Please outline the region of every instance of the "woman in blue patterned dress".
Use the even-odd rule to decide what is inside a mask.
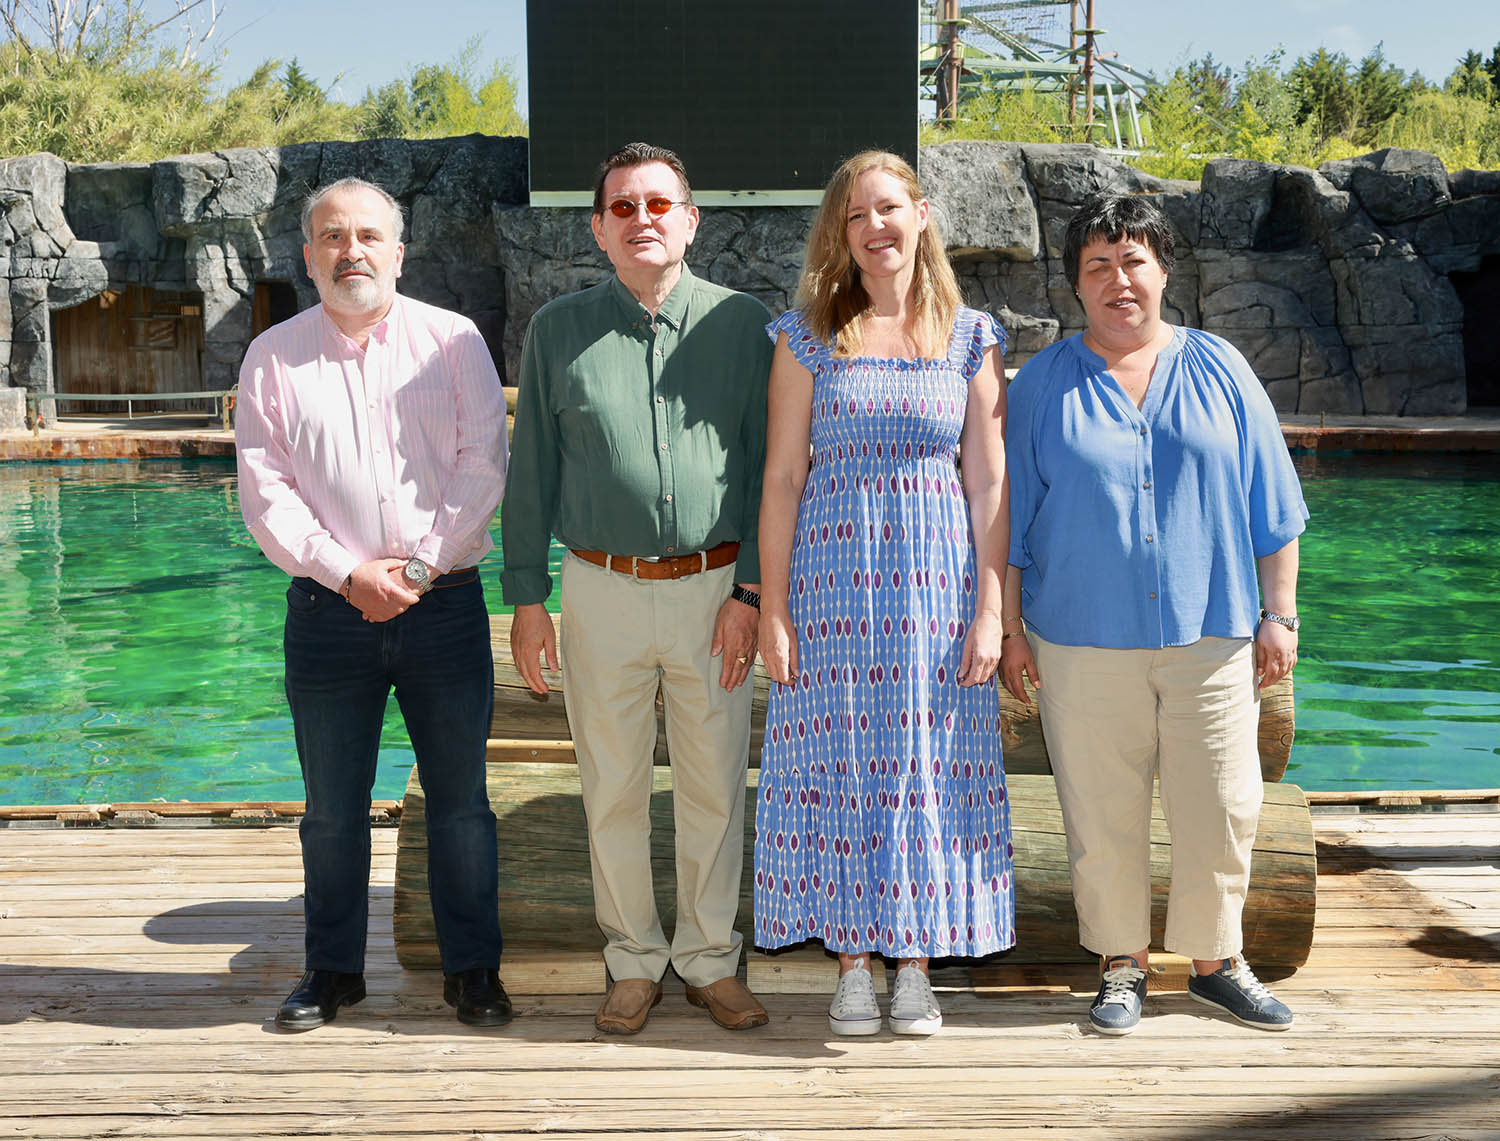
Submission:
[[[984,956],[1014,943],[1012,852],[1001,755],[998,695],[992,682],[1005,626],[1001,611],[1008,530],[1004,456],[1003,332],[987,314],[964,309],[933,218],[909,165],[896,155],[866,151],[836,171],[813,224],[796,308],[767,328],[777,343],[770,381],[768,447],[760,527],[763,598],[760,650],[773,683],[761,762],[755,857],[755,943],[769,949],[817,938],[840,957],[840,978],[828,1019],[834,1034],[873,1034],[882,1024],[869,965],[876,952],[898,961],[889,1019],[895,1033],[931,1034],[942,1021],[926,972],[930,956]],[[954,464],[962,442],[962,481]]]

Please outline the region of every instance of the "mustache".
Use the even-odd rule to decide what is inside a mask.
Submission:
[[[336,277],[350,271],[355,271],[371,277],[375,276],[374,268],[365,259],[353,260],[344,259],[339,261],[334,267],[333,274]]]

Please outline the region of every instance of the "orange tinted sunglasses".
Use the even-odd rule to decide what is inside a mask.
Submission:
[[[674,201],[660,196],[648,198],[643,202],[621,198],[610,202],[607,208],[612,215],[621,219],[633,218],[642,204],[651,217],[663,217],[674,207],[687,204],[686,201]]]

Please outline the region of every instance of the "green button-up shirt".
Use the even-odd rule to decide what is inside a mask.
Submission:
[[[764,461],[768,374],[773,347],[764,330],[770,314],[759,300],[697,278],[686,268],[654,319],[617,278],[546,304],[532,319],[524,343],[509,473],[501,510],[504,602],[513,605],[543,602],[552,592],[547,556],[550,534],[565,546],[628,556],[660,557],[696,552],[733,539],[741,543],[735,576],[740,583],[760,580],[757,527]]]

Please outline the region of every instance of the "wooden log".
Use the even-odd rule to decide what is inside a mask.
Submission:
[[[500,905],[507,961],[531,964],[512,989],[535,985],[536,963],[549,964],[574,989],[580,977],[592,977],[602,989],[601,936],[594,919],[588,845],[576,765],[496,759],[488,764],[489,794],[496,815],[500,860]],[[1252,878],[1244,918],[1247,957],[1257,965],[1302,965],[1310,951],[1315,908],[1315,852],[1311,818],[1303,792],[1297,786],[1268,783],[1253,859]],[[1088,961],[1078,942],[1060,810],[1051,776],[1015,773],[1007,777],[1012,822],[1017,900],[1018,947],[992,961],[1017,963]],[[413,769],[401,815],[395,871],[394,934],[399,962],[410,970],[439,966],[427,882],[427,849],[423,792]],[[664,926],[670,932],[676,907],[670,768],[656,768],[650,807],[654,889]],[[1170,867],[1169,836],[1157,802],[1152,819],[1153,939],[1160,945]],[[745,867],[737,925],[748,938],[752,930],[752,872],[756,771],[750,770],[746,793]],[[522,744],[496,742],[498,749],[528,749]],[[592,963],[591,974],[580,976],[579,962]],[[549,755],[563,756],[556,744]]]
[[[527,689],[511,658],[509,646],[511,614],[491,614],[491,637],[495,668],[495,702],[491,730],[492,738],[519,741],[564,741],[570,739],[561,674],[545,671],[551,693],[541,697]],[[1051,774],[1051,769],[1035,700],[1029,705],[1018,701],[1000,686],[1002,742],[1007,773]],[[1263,692],[1259,729],[1259,743],[1262,774],[1264,781],[1280,781],[1288,765],[1294,730],[1292,678],[1288,677]],[[758,767],[770,684],[761,662],[757,661],[753,677],[751,767]],[[663,711],[658,698],[658,729],[655,759],[657,765],[668,765]]]

